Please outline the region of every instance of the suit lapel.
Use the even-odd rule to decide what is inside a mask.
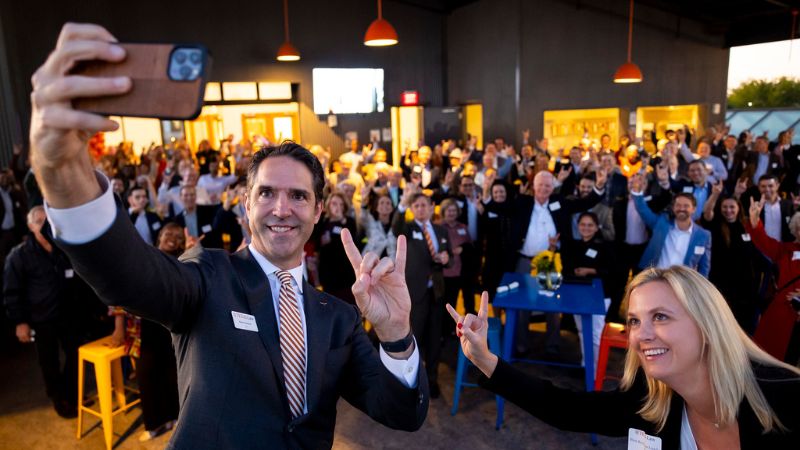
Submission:
[[[307,406],[310,413],[314,411],[319,399],[327,354],[330,348],[330,340],[332,324],[330,319],[331,308],[326,297],[307,282],[304,282],[303,296],[306,324],[307,344],[308,342],[307,355],[306,382]]]
[[[247,299],[250,312],[255,318],[257,323],[259,336],[269,356],[276,375],[280,382],[280,390],[284,394],[285,382],[282,367],[277,321],[275,314],[270,286],[266,276],[258,263],[253,257],[247,248],[233,254],[232,262],[237,271]]]

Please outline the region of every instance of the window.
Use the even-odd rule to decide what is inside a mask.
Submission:
[[[327,114],[332,112],[336,114],[380,112],[384,111],[383,69],[349,69],[315,68],[312,73],[313,77],[313,88],[314,110],[316,114]]]

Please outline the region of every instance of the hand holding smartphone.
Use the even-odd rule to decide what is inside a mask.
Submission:
[[[210,68],[211,60],[207,49],[199,44],[154,44],[118,43],[126,52],[126,57],[121,62],[112,62],[97,60],[79,61],[70,74],[91,77],[113,77],[126,76],[131,78],[132,86],[128,92],[120,95],[76,98],[72,102],[74,108],[89,112],[106,115],[144,117],[177,120],[187,120],[196,118],[201,113],[206,81]]]

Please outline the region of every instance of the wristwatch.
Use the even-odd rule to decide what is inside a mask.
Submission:
[[[406,351],[410,347],[413,342],[413,331],[410,331],[408,335],[400,340],[388,342],[380,342],[380,346],[388,353],[398,353]]]

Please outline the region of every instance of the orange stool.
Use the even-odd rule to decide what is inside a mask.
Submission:
[[[84,345],[79,348],[78,355],[78,423],[77,438],[81,440],[83,412],[89,413],[101,419],[106,446],[108,450],[112,449],[113,429],[113,417],[139,403],[140,398],[128,403],[126,399],[124,382],[122,374],[121,358],[126,356],[124,346],[111,347],[111,337],[109,336]],[[85,361],[94,364],[100,411],[83,406],[84,366]],[[117,400],[117,409],[113,409],[112,402],[112,390]]]
[[[610,322],[605,324],[601,337],[595,380],[595,385],[594,389],[598,391],[602,390],[603,384],[606,377],[606,371],[610,347],[617,348],[628,349],[628,335],[624,325]]]

